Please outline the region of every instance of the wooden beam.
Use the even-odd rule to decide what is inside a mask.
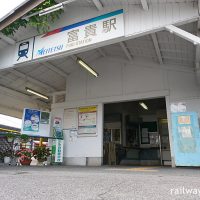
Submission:
[[[30,96],[26,94],[13,89],[13,88],[6,87],[2,85],[0,85],[0,93],[6,94],[11,97],[24,101],[34,103],[40,103],[38,104],[45,106],[43,105],[47,106],[47,103],[44,102],[39,100],[35,100]]]
[[[173,25],[169,25],[165,27],[166,29],[167,30],[171,33],[173,33],[178,36],[186,40],[191,42],[195,45],[199,44],[200,46],[200,38],[192,34],[177,27]]]
[[[45,66],[49,69],[55,72],[59,75],[66,79],[67,77],[68,79],[68,75],[70,74],[68,74],[57,67],[52,64],[48,62],[43,62],[45,63],[40,63]]]
[[[101,11],[103,8],[103,6],[100,0],[92,0],[98,10]]]
[[[31,82],[36,84],[41,87],[45,88],[50,91],[54,91],[57,90],[53,87],[48,85],[47,84],[40,81],[21,72],[20,72],[15,69],[11,69],[10,72],[15,74],[15,75],[24,79],[26,79]]]
[[[106,53],[104,52],[102,48],[98,47],[100,48],[97,48],[97,51],[104,57],[106,57]]]
[[[198,71],[200,70],[200,45],[196,45],[195,60],[195,70]],[[197,36],[200,37],[200,21],[198,21],[197,24]],[[199,4],[199,1],[198,2]]]
[[[129,61],[133,61],[132,55],[131,55],[124,42],[121,42],[119,43],[122,49],[127,57]]]
[[[11,45],[15,45],[16,42],[14,42],[16,41],[11,38],[6,36],[2,33],[0,31],[0,38],[6,42]]]
[[[159,46],[159,44],[157,38],[156,33],[152,33],[151,35],[154,46],[158,60],[160,64],[163,64],[163,61]]]
[[[149,10],[149,6],[148,5],[147,0],[141,0],[141,3],[144,10],[147,11]]]
[[[34,8],[38,6],[40,4],[46,0],[33,0],[35,1],[30,1],[26,3],[26,4],[22,6],[18,9],[12,14],[5,19],[1,22],[0,23],[0,31],[2,30],[9,25],[15,21],[23,16]]]

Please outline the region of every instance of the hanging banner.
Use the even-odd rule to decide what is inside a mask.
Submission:
[[[17,43],[16,48],[16,56],[14,61],[14,65],[20,62],[24,62],[29,61],[32,59],[37,59],[72,50],[94,44],[118,38],[124,36],[124,26],[123,9],[105,14],[89,19],[73,24],[60,28],[54,30],[43,35],[37,36],[31,39],[25,40],[22,42]]]
[[[96,134],[97,132],[97,107],[95,106],[90,106],[92,107],[87,107],[79,108],[78,111],[78,134]]]
[[[63,147],[64,141],[60,139],[55,139],[53,140],[52,149],[52,158],[53,162],[58,163],[64,162],[63,161]]]

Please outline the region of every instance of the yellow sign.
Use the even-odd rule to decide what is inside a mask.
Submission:
[[[190,116],[179,116],[178,119],[178,124],[191,124],[191,120]]]
[[[82,107],[77,110],[81,113],[95,112],[97,111],[97,106],[91,106],[87,107]]]

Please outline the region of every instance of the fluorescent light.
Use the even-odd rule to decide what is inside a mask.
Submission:
[[[76,1],[78,0],[67,0],[69,1],[65,1],[61,3],[55,5],[44,9],[39,11],[26,16],[22,17],[22,19],[28,20],[30,17],[38,15],[40,16],[45,15],[52,12],[56,11],[60,9],[63,9],[65,5]]]
[[[86,63],[81,59],[79,58],[77,58],[77,62],[83,67],[96,77],[97,77],[100,75],[95,71]]]
[[[40,97],[48,100],[50,98],[42,94],[31,89],[26,87],[27,88],[25,88],[27,92],[31,93]]]
[[[60,4],[57,4],[48,8],[44,9],[40,12],[39,11],[39,16],[42,16],[50,13],[64,8],[63,4],[62,3],[58,3]]]
[[[148,109],[147,105],[143,102],[141,102],[139,103],[141,107],[142,107],[146,110],[148,110]]]

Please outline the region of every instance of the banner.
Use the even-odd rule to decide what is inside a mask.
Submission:
[[[56,163],[60,163],[63,162],[63,147],[64,141],[60,139],[55,139],[53,140],[52,149],[52,161]]]

